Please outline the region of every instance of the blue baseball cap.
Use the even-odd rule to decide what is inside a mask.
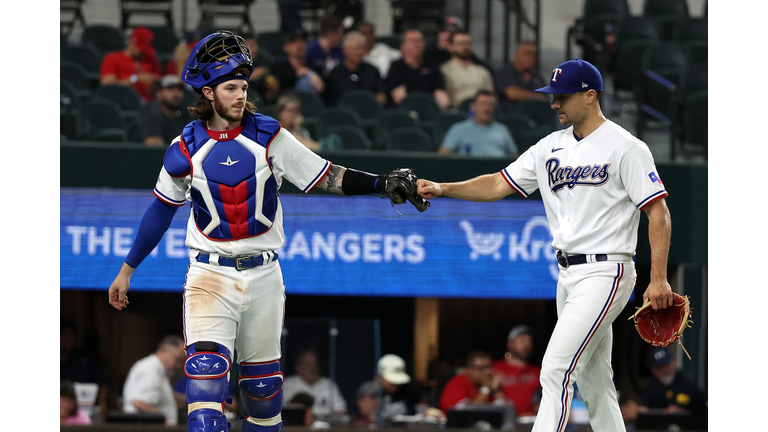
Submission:
[[[656,368],[672,363],[673,360],[671,352],[667,348],[658,347],[653,351],[653,355],[651,363],[652,367]]]
[[[569,94],[588,90],[592,89],[598,91],[603,91],[603,82],[602,77],[597,68],[588,62],[581,59],[573,59],[560,64],[553,71],[549,86],[543,87],[534,91],[550,94]]]

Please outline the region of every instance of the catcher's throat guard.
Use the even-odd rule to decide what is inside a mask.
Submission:
[[[661,347],[666,347],[674,342],[678,342],[689,359],[692,359],[680,340],[685,329],[690,328],[693,323],[689,297],[673,293],[673,304],[663,309],[653,310],[651,303],[647,303],[638,309],[629,319],[634,321],[637,332],[644,341],[654,346]]]

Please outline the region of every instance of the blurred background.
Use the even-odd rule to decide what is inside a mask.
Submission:
[[[677,345],[669,347],[670,361],[706,399],[708,387],[707,323],[708,242],[707,1],[703,0],[460,1],[416,0],[96,1],[60,1],[60,140],[61,372],[90,418],[91,428],[156,421],[123,413],[123,385],[133,364],[154,352],[165,335],[182,335],[182,287],[188,258],[184,240],[186,217],[180,211],[160,245],[133,276],[130,308],[118,313],[107,304],[106,291],[127,254],[141,218],[150,201],[165,149],[190,119],[184,108],[199,97],[178,79],[190,49],[202,37],[218,29],[232,30],[247,39],[257,65],[248,93],[262,113],[276,117],[309,148],[337,164],[379,174],[406,166],[432,181],[457,181],[502,169],[541,138],[561,127],[548,102],[530,92],[561,62],[578,57],[594,63],[603,73],[602,113],[648,144],[667,190],[673,226],[668,275],[674,291],[690,297],[695,321],[682,339],[691,361]],[[376,379],[380,358],[391,353],[402,359],[419,399],[406,417],[382,419],[383,398],[371,423],[377,427],[445,426],[445,411],[437,412],[445,383],[465,371],[467,355],[480,350],[495,362],[509,357],[508,336],[520,324],[533,329],[527,362],[538,367],[556,320],[554,294],[557,269],[538,191],[525,201],[516,195],[492,204],[467,203],[439,197],[424,215],[371,197],[341,198],[317,190],[307,196],[286,181],[281,188],[287,242],[279,252],[285,277],[286,303],[282,369],[286,376],[300,376],[303,351],[314,351],[316,373],[335,382],[346,407],[339,412],[316,408],[313,420],[295,426],[349,427],[351,418],[364,412],[362,384]],[[614,324],[614,380],[624,407],[641,402],[656,367],[653,348],[642,342],[628,319],[641,304],[650,266],[646,217],[643,213],[638,236],[636,294]],[[455,138],[455,125],[473,121],[500,124],[509,136],[501,153]],[[480,112],[473,96],[484,89],[496,96],[492,111]],[[470,65],[475,81],[458,79],[447,66],[454,62]],[[427,83],[410,80],[402,68],[415,62],[419,73],[433,77]],[[641,429],[668,428],[664,421],[636,425],[637,417],[627,413],[628,426]],[[313,59],[312,48],[320,41],[336,48],[332,54]],[[376,67],[370,79],[347,79],[359,73],[361,61]],[[525,430],[531,416],[518,413],[513,427]],[[572,428],[590,430],[583,416],[574,416]],[[363,35],[362,51],[355,49],[354,31]],[[184,425],[184,402],[179,400],[179,425]],[[243,413],[234,396],[233,418]],[[511,427],[488,417],[494,428]],[[181,375],[175,369],[171,381],[176,385]]]

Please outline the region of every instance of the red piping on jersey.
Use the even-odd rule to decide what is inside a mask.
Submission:
[[[524,198],[526,198],[528,197],[519,190],[509,181],[502,171],[501,170],[500,173],[505,181],[506,181],[511,188],[521,196]]]
[[[159,199],[163,202],[170,205],[178,207],[184,206],[186,202],[187,201],[180,203],[182,204],[178,204],[171,202],[168,201],[161,196],[155,191],[153,191],[153,194]]]
[[[314,189],[322,180],[327,174],[333,165],[332,162],[328,161],[329,165],[325,172],[321,175],[316,183],[312,187],[309,191],[305,192],[308,194],[311,193]]]
[[[666,192],[654,198],[638,209],[642,210],[650,204],[656,201],[661,198],[667,197],[669,195]]]

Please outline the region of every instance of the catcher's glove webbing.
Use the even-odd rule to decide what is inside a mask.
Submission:
[[[413,171],[407,168],[401,168],[392,171],[388,175],[383,176],[386,180],[384,191],[378,194],[381,198],[389,198],[392,205],[398,213],[402,215],[394,206],[396,204],[402,204],[409,201],[419,212],[425,212],[430,206],[430,202],[419,196],[417,192],[417,183],[418,179]]]
[[[644,341],[654,346],[661,347],[666,347],[674,342],[678,342],[689,359],[692,359],[680,341],[683,331],[691,326],[692,311],[690,307],[690,302],[688,297],[673,293],[673,304],[664,309],[652,310],[651,303],[647,303],[636,311],[629,319],[633,320],[638,333]]]

